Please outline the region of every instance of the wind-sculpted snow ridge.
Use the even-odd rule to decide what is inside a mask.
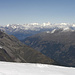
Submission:
[[[58,66],[48,65],[41,64],[37,64],[23,63],[16,63],[4,62],[0,62],[0,75],[47,75],[45,74],[50,75],[75,75],[75,68],[62,67]]]

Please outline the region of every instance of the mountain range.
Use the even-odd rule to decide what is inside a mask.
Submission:
[[[11,35],[13,35],[20,40],[26,39],[25,38],[33,35],[41,32],[47,31],[51,31],[55,29],[59,29],[70,30],[75,30],[75,24],[61,23],[60,23],[56,24],[58,23],[52,24],[49,22],[48,23],[38,24],[40,23],[36,23],[22,24],[9,24],[4,26],[0,26],[0,29],[4,31],[8,34]]]
[[[2,31],[0,31],[0,61],[6,61],[11,62],[9,61],[16,62],[30,63],[38,63],[51,64],[57,64],[57,62],[56,62],[50,58],[37,51],[26,45],[20,42],[17,38],[12,35],[9,35]]]
[[[74,58],[75,58],[75,55],[74,54],[75,54],[75,42],[74,42],[75,40],[74,40],[74,37],[75,37],[75,24],[68,24],[68,23],[59,23],[59,24],[57,24],[55,23],[55,24],[52,24],[48,22],[48,23],[39,24],[39,23],[30,23],[30,24],[23,24],[22,26],[21,24],[9,24],[5,26],[1,26],[0,29],[5,33],[10,34],[7,36],[10,39],[8,36],[11,36],[11,38],[13,38],[11,42],[10,41],[7,41],[7,44],[4,45],[8,45],[7,47],[5,46],[5,48],[3,47],[3,49],[5,49],[6,52],[9,52],[8,56],[10,54],[11,55],[12,53],[15,54],[15,55],[19,53],[19,55],[21,54],[21,57],[17,58],[18,61],[21,59],[22,56],[24,59],[20,61],[24,62],[24,59],[26,59],[28,55],[27,55],[29,53],[31,58],[31,57],[32,54],[34,55],[35,58],[35,53],[33,54],[33,53],[30,53],[30,50],[28,49],[28,46],[31,46],[32,48],[30,48],[32,50],[32,48],[35,48],[33,50],[34,53],[36,50],[42,53],[41,54],[44,54],[44,56],[46,56],[49,57],[51,59],[55,60],[56,62],[58,62],[60,65],[64,65],[64,66],[71,66],[71,67],[75,67],[75,59]],[[9,50],[10,49],[12,50],[13,49],[15,51],[15,53],[12,52],[12,51]],[[25,52],[24,52],[24,49],[28,49],[26,54],[25,54],[26,50],[25,50]],[[28,57],[29,58],[27,62],[29,62],[29,59],[32,59]],[[1,44],[3,44],[2,38],[1,41],[2,41],[2,43]],[[26,55],[26,58],[23,57]],[[16,38],[18,38],[19,40],[17,40]],[[20,43],[23,42],[24,44]],[[11,46],[10,43],[13,45]],[[23,49],[22,46],[25,48]],[[14,42],[14,39],[15,39],[15,42]],[[4,38],[3,40],[5,40],[6,41]],[[41,61],[42,63],[44,62]],[[24,45],[25,43],[26,45]],[[28,46],[26,46],[27,44]],[[8,48],[8,46],[10,47]],[[23,50],[21,51],[21,49]],[[36,57],[37,58],[38,55]],[[14,35],[14,36],[11,35]],[[14,37],[14,36],[16,36]],[[17,37],[15,38],[15,37]],[[16,45],[16,44],[18,44]],[[1,46],[2,47],[2,45]],[[14,48],[16,48],[14,49]],[[19,49],[17,50],[17,49]],[[17,53],[15,54],[15,53]],[[33,58],[33,56],[32,57]],[[34,58],[34,59],[36,59]],[[30,61],[30,62],[32,62]],[[2,36],[1,36],[2,37]],[[20,40],[20,41],[19,40]],[[21,41],[21,42],[20,42]],[[8,43],[9,42],[9,43]],[[13,44],[12,44],[13,43]],[[23,46],[24,45],[24,46]],[[25,46],[25,47],[24,46]],[[27,47],[27,48],[26,48]],[[6,50],[7,49],[7,50]],[[29,51],[28,51],[29,50]],[[13,56],[13,55],[12,55]],[[15,57],[15,56],[14,56]],[[19,59],[20,58],[20,59]],[[43,58],[44,59],[44,58]],[[39,61],[38,61],[39,62]]]
[[[53,59],[59,63],[65,66],[68,66],[75,67],[75,31],[70,30],[72,31],[65,31],[67,30],[63,31],[63,29],[57,29],[59,30],[54,30],[50,32],[49,31],[40,33],[32,36],[30,37],[28,37],[22,41],[24,43],[30,46],[36,50],[41,52],[43,54]]]

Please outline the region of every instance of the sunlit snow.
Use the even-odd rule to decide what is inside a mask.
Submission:
[[[55,29],[50,32],[53,33],[57,30]]]
[[[4,27],[8,27],[10,30],[10,28],[20,30],[18,29],[27,30],[37,31],[38,28],[40,30],[45,28],[52,29],[50,28],[54,29],[58,28],[58,29],[62,28],[63,29],[69,27],[69,28],[73,27],[75,27],[75,24],[63,23],[57,23],[53,24],[49,22],[45,22],[47,23],[41,23],[43,24],[38,23],[34,23],[22,24],[23,25],[19,24],[9,24]],[[0,29],[1,29],[1,28],[0,27]],[[73,29],[75,30],[74,28]]]
[[[48,65],[41,64],[37,64],[23,63],[16,63],[4,62],[0,62],[0,75],[75,75],[75,68],[62,67],[58,66]]]
[[[0,48],[2,49],[1,45]]]

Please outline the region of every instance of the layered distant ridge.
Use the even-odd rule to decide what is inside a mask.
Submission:
[[[75,30],[75,24],[63,23],[57,23],[53,24],[49,22],[45,23],[41,23],[43,24],[35,23],[21,24],[10,24],[3,26],[0,27],[0,29],[11,35],[13,35],[19,39],[20,40],[26,39],[25,38],[33,35],[41,32],[47,31],[51,31],[55,29],[58,30],[56,29],[70,30]]]

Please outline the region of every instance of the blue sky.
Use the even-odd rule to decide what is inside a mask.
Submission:
[[[64,22],[71,23],[75,23],[75,0],[0,0],[0,25],[13,24],[22,24],[26,23],[37,22],[41,23],[44,22],[48,22],[48,21],[52,23],[59,23]]]

